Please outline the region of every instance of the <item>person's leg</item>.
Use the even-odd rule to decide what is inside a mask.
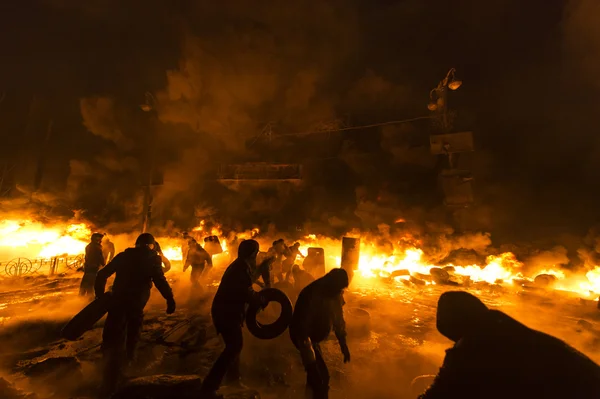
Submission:
[[[85,272],[84,270],[84,274],[81,281],[80,287],[80,291],[79,295],[82,296],[89,296],[94,294],[94,286],[96,275],[96,273],[90,272]]]
[[[124,363],[124,348],[126,329],[126,314],[123,308],[115,307],[108,312],[108,314],[103,331],[101,348],[103,353],[103,384],[102,389],[105,394],[109,394],[114,392],[121,376]]]
[[[202,391],[208,393],[213,393],[218,390],[225,376],[232,366],[235,366],[236,358],[239,358],[243,345],[242,327],[239,325],[235,325],[221,330],[221,334],[225,343],[225,348],[216,361],[203,382]]]
[[[142,330],[144,314],[143,313],[143,308],[133,309],[128,312],[127,321],[126,351],[127,360],[129,364],[134,363],[136,356],[136,351],[138,343],[139,342]]]
[[[314,391],[315,399],[327,399],[328,397],[330,377],[327,366],[323,358],[321,349],[319,344],[312,344],[315,352],[317,370],[319,377],[319,383],[318,388]]]
[[[204,268],[205,267],[199,266],[192,266],[191,278],[191,282],[193,294],[197,294],[202,292],[203,291],[201,283],[201,279]]]

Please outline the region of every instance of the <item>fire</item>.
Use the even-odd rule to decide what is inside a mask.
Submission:
[[[499,284],[517,287],[524,284],[534,284],[534,277],[541,274],[549,274],[555,276],[557,280],[553,288],[560,290],[575,292],[585,298],[596,299],[600,293],[600,265],[596,267],[585,275],[579,274],[572,276],[567,276],[565,272],[554,267],[528,275],[524,274],[524,265],[510,252],[488,256],[484,265],[456,266],[452,264],[438,265],[429,264],[423,259],[424,251],[416,246],[421,242],[411,237],[405,237],[397,242],[402,249],[395,249],[393,254],[382,254],[373,242],[361,242],[359,263],[356,275],[362,283],[377,279],[407,280],[416,278],[421,279],[425,285],[436,284],[430,271],[435,268],[443,268],[449,272],[451,279],[460,282]],[[312,234],[306,236],[302,242],[301,250],[304,254],[308,247],[323,247],[326,254],[335,254],[328,256],[329,264],[340,265],[341,261],[341,242],[316,236]]]
[[[535,284],[534,278],[540,274],[551,275],[545,280],[552,280],[549,288],[574,292],[585,298],[597,299],[600,294],[600,265],[589,265],[587,273],[570,273],[550,264],[544,269],[539,269],[534,273],[525,274],[526,267],[510,252],[487,256],[485,264],[479,265],[458,266],[451,264],[439,265],[431,264],[426,261],[421,241],[408,234],[400,238],[393,244],[388,241],[382,244],[377,238],[361,240],[359,264],[355,275],[360,282],[369,283],[379,280],[396,281],[406,280],[419,281],[425,285],[435,285],[437,280],[434,275],[447,273],[450,279],[459,283],[476,283],[499,284],[517,287],[528,284]],[[15,258],[46,259],[66,255],[79,255],[83,253],[92,233],[91,227],[84,223],[56,223],[49,226],[31,219],[6,219],[0,222],[0,261],[5,262]],[[305,255],[308,247],[321,247],[325,249],[328,267],[338,267],[341,262],[341,241],[308,233],[300,242],[300,249]],[[224,264],[228,261],[230,248],[228,244],[233,237],[225,237],[221,225],[200,221],[198,225],[192,229],[192,234],[202,245],[204,237],[212,235],[219,238],[224,253],[213,256],[214,261]],[[164,254],[169,260],[177,262],[183,260],[182,246],[186,244],[183,239],[170,237],[157,237]],[[262,245],[268,245],[272,237],[260,240],[260,230],[256,228],[251,230],[234,234],[238,240],[254,238],[259,239]]]
[[[0,254],[11,257],[17,257],[40,258],[48,259],[60,255],[77,255],[84,252],[85,247],[89,241],[91,231],[86,224],[58,224],[49,226],[27,219],[25,220],[4,220],[0,222]]]

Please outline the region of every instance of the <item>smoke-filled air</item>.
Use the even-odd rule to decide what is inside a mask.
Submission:
[[[600,397],[600,188],[600,147],[596,117],[600,102],[600,3],[595,0],[509,0],[434,2],[411,0],[281,1],[33,0],[3,11],[0,77],[0,398],[13,399],[216,399],[543,398]]]

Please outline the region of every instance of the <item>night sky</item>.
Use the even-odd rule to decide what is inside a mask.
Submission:
[[[558,241],[565,234],[583,235],[599,218],[600,139],[597,119],[600,102],[600,3],[595,0],[463,0],[459,1],[387,0],[226,1],[90,0],[25,0],[2,5],[0,88],[6,94],[0,105],[0,131],[3,136],[2,161],[16,166],[15,179],[22,191],[33,183],[33,165],[43,148],[46,154],[41,191],[47,192],[56,208],[84,210],[87,217],[101,225],[132,219],[139,201],[139,183],[151,142],[159,149],[155,162],[165,174],[165,184],[156,195],[156,217],[184,226],[198,209],[217,208],[224,218],[258,224],[272,212],[274,222],[296,224],[308,221],[326,223],[335,218],[361,224],[355,215],[357,191],[376,199],[384,188],[395,198],[392,204],[418,223],[444,214],[435,188],[435,158],[428,153],[428,137],[433,128],[428,121],[312,137],[285,136],[269,143],[259,140],[247,146],[268,122],[274,122],[274,135],[314,130],[320,124],[337,120],[349,126],[426,116],[429,92],[452,66],[464,85],[450,96],[449,105],[457,113],[455,129],[474,131],[477,151],[469,158],[475,179],[476,204],[467,217],[467,228],[489,231],[497,241],[535,240]],[[306,187],[292,196],[286,190],[265,188],[233,193],[210,181],[210,170],[221,162],[264,160],[306,163]],[[143,113],[139,108],[147,90],[157,97],[156,113]],[[48,120],[53,120],[51,137],[45,144]]]

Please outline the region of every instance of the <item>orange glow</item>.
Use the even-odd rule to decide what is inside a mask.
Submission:
[[[48,259],[60,255],[77,255],[83,253],[92,232],[86,224],[57,224],[50,226],[46,226],[41,223],[26,219],[27,220],[6,220],[0,221],[0,253],[13,254],[18,254],[18,256],[32,258],[43,258]]]
[[[458,266],[450,264],[438,265],[427,263],[421,241],[409,234],[395,239],[395,243],[383,249],[377,242],[379,237],[368,238],[362,236],[361,241],[359,264],[355,276],[360,283],[375,284],[378,280],[383,281],[419,280],[424,286],[437,284],[431,273],[432,268],[449,267],[450,278],[460,283],[484,283],[518,287],[522,284],[534,284],[534,279],[537,275],[546,274],[556,276],[556,281],[551,285],[554,289],[574,292],[584,298],[597,300],[600,293],[600,265],[587,265],[585,272],[571,273],[553,265],[538,266],[535,271],[529,269],[510,252],[487,256],[485,264],[479,265]],[[0,261],[4,262],[18,257],[50,259],[55,256],[82,254],[89,241],[92,230],[86,223],[58,223],[47,225],[28,219],[19,220],[7,219],[0,222]],[[308,233],[303,239],[298,240],[301,245],[300,250],[305,256],[308,247],[320,247],[325,249],[327,268],[339,267],[341,259],[341,241]],[[224,236],[221,226],[216,224],[207,225],[203,220],[192,230],[201,244],[204,237],[211,235],[218,236],[224,253],[213,256],[214,261],[221,264],[228,263],[229,257],[229,244],[228,237]],[[182,247],[185,243],[181,238],[163,237],[158,236],[164,255],[172,261],[182,261]],[[260,230],[256,228],[245,232],[237,233],[238,240],[253,238],[259,239],[263,252],[269,247],[273,237],[258,237]],[[351,232],[352,237],[360,237],[359,232]]]

